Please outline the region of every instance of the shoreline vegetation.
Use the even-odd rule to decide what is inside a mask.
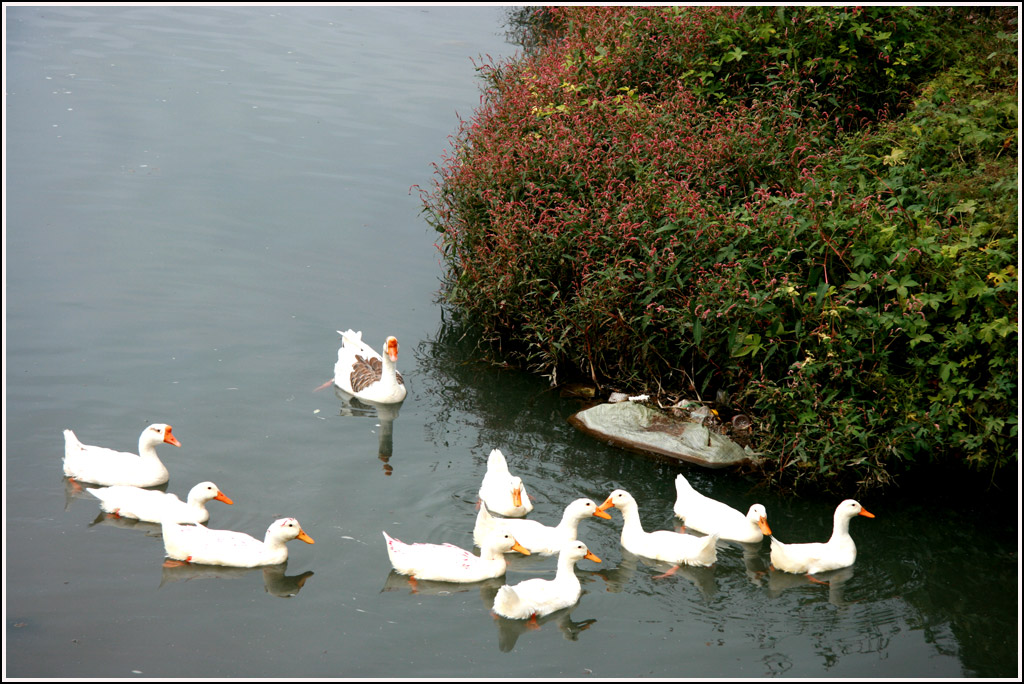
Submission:
[[[977,478],[986,487],[1015,492],[1018,479],[1018,12],[1016,6],[696,7],[519,7],[511,18],[525,49],[511,60],[477,64],[485,85],[479,109],[461,124],[422,199],[426,216],[439,235],[445,309],[485,356],[548,377],[553,385],[584,380],[604,392],[650,393],[665,405],[688,397],[715,406],[725,419],[742,413],[754,420],[753,448],[763,457],[755,473],[768,487],[846,491],[883,490],[928,473]]]

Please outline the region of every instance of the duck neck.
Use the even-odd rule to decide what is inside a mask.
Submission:
[[[618,506],[623,516],[623,524],[622,535],[625,536],[628,534],[638,535],[644,533],[640,519],[638,510],[635,505],[624,506]]]
[[[160,474],[165,478],[169,476],[169,472],[160,459],[156,451],[156,445],[151,441],[140,439],[139,446],[139,465],[144,468],[148,472],[154,475]]]
[[[575,562],[567,553],[560,553],[558,560],[555,581],[564,582],[573,582],[578,585],[579,580],[575,573]]]
[[[381,382],[389,386],[393,386],[397,385],[397,370],[395,362],[392,361],[386,350],[382,358],[382,365]]]
[[[566,511],[557,527],[557,528],[565,533],[574,540],[577,536],[578,528],[581,518],[569,511]]]
[[[837,513],[834,520],[834,524],[832,536],[830,539],[830,543],[835,542],[849,538],[849,533],[850,517],[843,515]]]
[[[159,460],[156,450],[156,444],[150,439],[149,434],[145,434],[140,438],[138,454],[144,459]]]
[[[277,551],[285,548],[286,542],[274,534],[274,530],[268,530],[267,534],[265,535],[264,544],[268,550]]]

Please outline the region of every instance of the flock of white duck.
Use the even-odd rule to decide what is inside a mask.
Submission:
[[[764,506],[754,503],[746,514],[697,492],[680,473],[675,482],[677,497],[673,509],[684,529],[644,531],[636,499],[623,489],[613,490],[601,505],[583,497],[568,504],[558,525],[550,526],[525,518],[534,508],[522,479],[512,474],[501,450],[493,449],[481,484],[473,540],[481,551],[479,556],[451,544],[405,543],[383,532],[389,559],[396,572],[415,579],[467,583],[501,577],[507,572],[506,553],[559,555],[554,580],[538,578],[500,587],[493,604],[494,613],[513,620],[541,617],[576,604],[582,592],[574,567],[582,559],[601,562],[577,536],[580,522],[592,518],[612,519],[607,509],[616,508],[622,514],[621,546],[635,555],[673,564],[670,574],[681,565],[706,567],[716,563],[719,540],[755,545],[769,535],[771,564],[780,571],[812,575],[851,566],[856,560],[856,547],[849,533],[849,522],[855,516],[875,517],[852,498],[841,502],[835,511],[832,537],[825,543],[784,544],[772,536]],[[168,424],[153,424],[140,435],[138,455],[82,444],[71,430],[65,430],[64,474],[69,478],[103,486],[88,489],[108,514],[160,524],[166,555],[171,561],[238,567],[274,566],[288,560],[287,542],[294,539],[315,543],[294,518],[279,519],[270,526],[263,541],[236,531],[208,529],[207,502],[233,503],[212,481],[196,484],[183,502],[175,495],[145,488],[166,484],[170,476],[156,453],[157,444],[181,445]],[[381,355],[361,341],[360,332],[344,331],[332,382],[353,397],[380,404],[402,403],[407,391],[397,367],[398,342],[388,336]],[[684,533],[688,529],[700,532],[703,536]]]
[[[65,430],[64,473],[69,479],[103,486],[85,488],[100,501],[102,510],[111,515],[160,524],[166,556],[173,561],[246,568],[281,564],[288,559],[287,541],[297,539],[312,545],[314,541],[294,518],[282,518],[271,524],[262,541],[242,532],[210,529],[204,524],[209,520],[208,502],[215,500],[231,505],[233,501],[212,482],[202,482],[193,487],[184,503],[174,494],[149,489],[169,482],[169,472],[160,460],[155,448],[161,444],[181,445],[168,424],[152,424],[141,433],[137,454],[83,444],[69,428]],[[361,341],[361,332],[350,330],[338,332],[342,337],[333,382],[345,391],[361,399],[379,403],[398,403],[404,400],[407,392],[401,376],[396,369],[399,342],[393,337],[387,337],[382,356]]]
[[[843,501],[835,511],[832,537],[827,543],[785,544],[772,537],[764,506],[754,503],[746,514],[697,492],[680,473],[675,480],[677,496],[673,511],[685,527],[705,534],[701,536],[668,530],[645,531],[641,523],[637,501],[626,490],[614,489],[601,505],[583,497],[568,504],[558,525],[549,526],[523,518],[533,508],[521,478],[511,474],[502,452],[496,448],[490,453],[487,469],[478,494],[480,507],[473,531],[474,543],[481,548],[480,557],[451,544],[404,543],[383,532],[392,566],[398,573],[420,579],[456,582],[472,582],[502,576],[506,571],[505,553],[559,555],[554,579],[535,578],[500,588],[491,607],[496,614],[513,619],[541,617],[576,604],[583,590],[573,568],[582,559],[601,562],[577,536],[580,522],[594,517],[612,519],[606,510],[617,507],[623,518],[620,542],[624,549],[638,556],[669,563],[675,566],[666,575],[683,565],[706,567],[716,563],[719,539],[753,545],[771,536],[771,561],[776,570],[811,575],[850,566],[856,561],[856,547],[849,533],[849,520],[857,515],[875,517],[854,500]]]
[[[309,543],[314,543],[293,517],[276,520],[269,528],[263,541],[241,532],[210,529],[204,525],[209,519],[208,502],[215,500],[230,505],[234,503],[212,482],[201,482],[193,487],[184,503],[175,494],[145,488],[166,484],[170,477],[157,454],[156,446],[163,443],[181,446],[170,425],[154,424],[146,428],[140,437],[138,454],[116,451],[108,448],[82,444],[70,429],[64,431],[65,441],[64,473],[70,479],[105,486],[87,487],[86,491],[100,500],[101,509],[111,515],[160,524],[166,555],[174,561],[238,567],[256,567],[283,563],[287,558],[286,542],[296,538]]]

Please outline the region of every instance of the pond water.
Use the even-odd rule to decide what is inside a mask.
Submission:
[[[5,463],[5,678],[287,677],[518,678],[1020,677],[1019,508],[1016,494],[975,499],[944,487],[860,497],[877,518],[852,521],[859,560],[825,586],[768,570],[767,547],[722,546],[716,566],[657,578],[665,569],[624,553],[618,542],[621,517],[581,524],[581,537],[604,562],[578,564],[585,592],[577,605],[530,626],[492,616],[490,606],[500,581],[463,586],[421,582],[417,591],[390,570],[381,530],[407,541],[449,542],[471,549],[475,498],[490,449],[500,447],[535,496],[533,519],[554,523],[569,500],[625,488],[637,498],[646,529],[671,528],[674,474],[684,471],[697,488],[742,509],[759,499],[783,541],[818,541],[828,537],[835,498],[793,498],[753,489],[745,479],[625,453],[576,432],[565,419],[580,406],[559,397],[543,380],[473,362],[435,302],[441,269],[415,186],[427,186],[457,124],[477,107],[481,86],[471,57],[510,55],[501,7],[172,7],[6,7]],[[72,428],[85,443],[134,450],[140,431],[152,422],[170,422],[182,446],[159,449],[172,475],[167,490],[183,496],[195,482],[213,479],[235,504],[212,503],[210,526],[261,535],[275,518],[294,515],[317,543],[292,543],[285,569],[166,568],[158,528],[103,518],[94,499],[77,491],[62,477],[63,428]],[[396,415],[381,416],[318,386],[331,377],[341,329],[358,328],[375,347],[396,334],[409,395]],[[506,580],[553,576],[554,558],[514,558]]]

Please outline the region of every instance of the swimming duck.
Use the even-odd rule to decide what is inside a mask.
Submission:
[[[224,530],[212,530],[202,525],[185,525],[166,522],[162,524],[162,533],[166,555],[171,559],[195,563],[236,567],[254,567],[284,563],[288,557],[286,542],[296,538],[312,545],[315,541],[304,532],[295,518],[282,518],[271,524],[262,542],[247,534]]]
[[[383,532],[386,541],[389,558],[394,569],[401,574],[411,576],[415,579],[452,582],[477,582],[505,575],[507,565],[504,554],[511,551],[516,551],[525,555],[530,555],[529,551],[522,546],[509,534],[492,534],[485,539],[479,557],[453,544],[405,543]]]
[[[542,617],[558,610],[572,606],[578,601],[583,589],[574,569],[577,562],[585,558],[600,563],[600,559],[589,550],[585,543],[577,540],[565,544],[559,553],[556,575],[552,580],[537,578],[526,580],[514,585],[504,585],[500,587],[495,597],[492,610],[497,614],[510,619],[528,619],[532,617]]]
[[[487,468],[478,493],[479,499],[490,511],[506,517],[522,517],[533,510],[533,505],[520,477],[511,475],[506,459],[500,449],[493,449],[488,458]]]
[[[120,485],[100,488],[85,488],[89,493],[100,500],[102,510],[108,513],[147,522],[206,523],[210,517],[205,504],[214,499],[230,505],[234,502],[219,490],[216,484],[208,481],[195,485],[188,494],[187,501],[183,502],[174,494],[131,486]]]
[[[772,536],[770,546],[770,557],[773,567],[786,572],[812,574],[834,570],[854,565],[857,553],[855,544],[849,533],[849,524],[851,519],[857,516],[876,517],[862,507],[856,500],[848,499],[840,503],[835,511],[832,537],[825,543],[804,543],[784,544]]]
[[[625,490],[618,489],[613,491],[599,509],[604,510],[614,506],[621,511],[623,518],[623,525],[620,541],[625,549],[636,555],[672,563],[676,565],[710,566],[716,562],[718,535],[713,533],[705,537],[683,534],[667,530],[658,530],[650,533],[643,531],[636,500]]]
[[[153,424],[144,429],[139,439],[139,453],[120,452],[108,448],[82,444],[71,429],[64,430],[65,443],[64,474],[70,478],[106,486],[123,485],[146,487],[161,485],[168,481],[169,473],[158,457],[155,446],[164,442],[180,447],[180,442],[172,433],[171,425]]]
[[[375,351],[361,340],[362,333],[350,329],[344,332],[338,331],[342,338],[342,345],[339,349],[335,370],[334,383],[344,391],[357,398],[382,404],[400,403],[405,399],[407,392],[402,376],[396,369],[399,345],[397,339],[393,336],[387,337],[383,349],[383,355]]]
[[[697,492],[689,483],[683,475],[678,474],[675,483],[677,498],[673,508],[675,515],[683,521],[686,527],[708,534],[717,533],[721,539],[745,543],[757,543],[762,541],[765,535],[770,535],[771,531],[767,523],[767,515],[764,506],[756,503],[751,506],[746,515],[727,505]]]
[[[552,555],[560,552],[567,542],[576,540],[580,521],[592,517],[611,519],[610,515],[597,507],[593,501],[582,497],[569,504],[565,509],[561,520],[557,526],[547,526],[534,520],[511,518],[496,518],[491,515],[486,505],[482,505],[476,519],[474,530],[474,541],[478,546],[490,534],[496,531],[500,531],[510,534],[516,538],[518,542],[532,553],[543,555]]]

